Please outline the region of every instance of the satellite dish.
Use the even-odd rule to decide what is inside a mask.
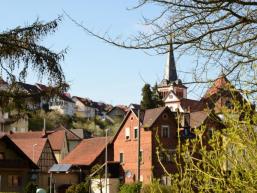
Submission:
[[[47,193],[45,192],[47,191],[42,188],[37,188],[36,193]]]
[[[128,170],[125,172],[125,176],[129,178],[131,178],[132,174],[130,170]]]

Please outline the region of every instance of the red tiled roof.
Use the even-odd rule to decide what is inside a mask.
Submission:
[[[48,138],[51,146],[54,151],[60,151],[62,148],[64,143],[65,137],[66,139],[66,134],[65,130],[57,130],[59,131],[55,131],[48,135]]]
[[[62,164],[66,164],[81,165],[88,166],[92,164],[100,154],[104,151],[106,144],[105,137],[97,137],[95,138],[85,139],[70,152],[61,162]],[[109,142],[110,142],[112,138],[110,137],[108,138]]]
[[[141,110],[140,115],[140,121],[142,125],[142,127],[148,127],[148,128],[152,126],[158,118],[164,111],[166,109],[170,112],[171,112],[169,108],[167,107],[158,107],[160,108],[148,109],[144,111]],[[138,111],[133,109],[130,109],[130,111],[128,111],[125,117],[120,125],[118,130],[113,138],[113,140],[115,140],[123,126],[130,114],[133,113],[136,115],[136,116],[138,120]]]
[[[204,103],[200,101],[189,99],[182,98],[180,101],[181,107],[184,109],[186,109],[190,111],[191,112],[199,111],[204,109],[206,107],[206,103]]]
[[[24,139],[18,138],[11,138],[11,139],[26,155],[36,164],[37,164],[39,160],[44,148],[47,141],[47,139],[45,138],[33,138],[27,139],[29,138]],[[34,161],[33,158],[33,153],[34,155]]]
[[[229,80],[224,76],[220,76],[222,77],[217,78],[214,82],[212,86],[208,89],[206,93],[202,98],[205,99],[217,93],[222,89],[223,89],[227,87],[232,85],[231,84]]]
[[[42,138],[46,137],[46,133],[43,131],[30,131],[28,132],[15,132],[8,134],[9,137],[15,139],[23,139],[38,138]]]
[[[81,138],[76,134],[70,130],[66,128],[62,125],[61,125],[54,130],[58,130],[56,131],[64,130],[66,133],[68,141],[69,140],[81,140]]]

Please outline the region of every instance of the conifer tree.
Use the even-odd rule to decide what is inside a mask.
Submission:
[[[145,84],[143,88],[142,89],[142,96],[141,105],[141,109],[147,109],[154,108],[154,102],[152,96],[153,95],[150,84]]]
[[[154,86],[152,89],[152,98],[154,105],[154,107],[159,107],[164,106],[164,103],[161,97],[159,92],[158,91],[158,86],[156,82]]]

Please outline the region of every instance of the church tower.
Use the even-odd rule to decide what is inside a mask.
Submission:
[[[172,91],[179,99],[183,98],[187,98],[187,87],[186,87],[183,85],[181,80],[179,79],[178,78],[175,61],[173,50],[172,39],[170,39],[169,48],[167,59],[167,61],[165,65],[164,76],[163,80],[161,82],[158,86],[158,90],[160,94],[163,99],[167,98],[167,97]]]
[[[172,42],[170,42],[169,49],[169,53],[167,59],[166,66],[165,64],[164,79],[167,80],[169,82],[175,82],[178,78],[176,68],[175,61],[174,57],[173,48]]]

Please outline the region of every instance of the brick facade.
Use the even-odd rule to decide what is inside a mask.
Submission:
[[[177,126],[174,114],[166,107],[162,107],[163,110],[158,114],[153,115],[149,120],[154,119],[152,125],[147,125],[144,119],[141,122],[140,134],[141,138],[140,148],[142,152],[142,160],[140,166],[140,180],[145,184],[150,182],[152,178],[159,178],[164,175],[163,170],[160,165],[157,158],[156,151],[157,147],[159,147],[159,143],[157,141],[158,136],[164,148],[170,149],[175,149],[177,144],[176,134],[177,132]],[[127,115],[124,121],[114,139],[113,146],[114,144],[114,161],[120,161],[120,153],[123,153],[123,158],[124,162],[120,164],[123,173],[122,177],[125,183],[130,183],[136,181],[137,177],[138,157],[137,150],[138,152],[138,140],[135,136],[134,129],[138,127],[138,118],[136,114],[131,110]],[[165,162],[164,164],[168,171],[170,172],[174,171],[174,164],[171,162]],[[169,131],[167,137],[162,137],[161,126],[168,126]],[[126,139],[126,131],[128,127],[130,132],[130,137]]]

